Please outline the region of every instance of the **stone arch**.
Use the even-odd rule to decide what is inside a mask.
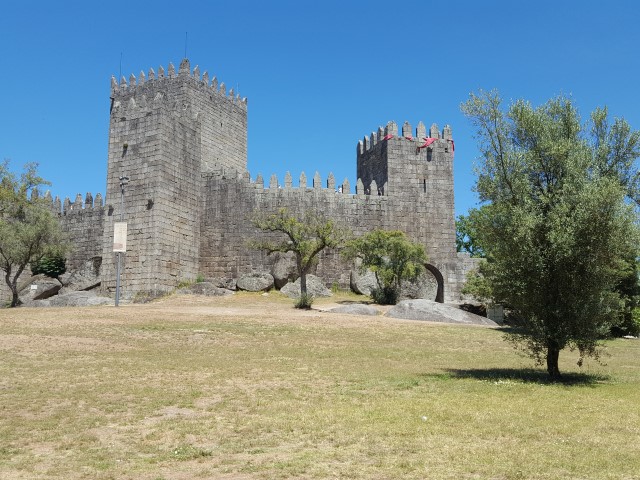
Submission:
[[[436,280],[437,284],[437,291],[435,299],[435,302],[444,303],[444,279],[442,274],[438,268],[431,264],[425,262],[424,267],[433,275]]]

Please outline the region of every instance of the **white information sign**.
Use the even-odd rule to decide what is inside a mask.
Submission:
[[[114,233],[113,252],[126,252],[127,222],[114,222]]]

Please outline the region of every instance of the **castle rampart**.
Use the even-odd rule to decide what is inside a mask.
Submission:
[[[103,205],[101,192],[94,197],[89,191],[84,198],[78,193],[72,203],[68,196],[62,202],[58,196],[54,199],[48,190],[43,199],[60,221],[63,230],[71,242],[71,248],[66,260],[67,269],[72,270],[81,268],[85,261],[102,257],[102,242],[105,210]]]
[[[399,128],[394,121],[359,140],[356,151],[356,177],[353,185],[346,179],[339,183],[330,172],[324,179],[317,171],[310,176],[302,172],[295,178],[288,172],[281,181],[276,175],[251,177],[247,169],[247,100],[196,67],[192,71],[186,58],[177,71],[172,64],[134,76],[111,80],[107,187],[104,206],[100,194],[75,197],[74,201],[48,198],[76,247],[68,262],[75,268],[88,260],[102,257],[102,287],[105,292],[115,291],[116,256],[112,250],[114,223],[123,220],[128,224],[127,251],[123,256],[122,286],[124,299],[140,292],[158,293],[172,290],[182,280],[193,280],[200,274],[210,277],[235,277],[251,272],[269,271],[276,258],[250,248],[247,240],[269,235],[256,229],[249,220],[254,213],[272,213],[283,207],[300,216],[309,211],[321,213],[361,235],[377,228],[403,231],[413,240],[423,244],[429,257],[429,269],[439,281],[442,300],[458,299],[465,269],[456,256],[453,187],[454,145],[450,127],[439,128],[434,123],[428,130],[421,121],[414,131],[407,121]],[[336,250],[323,251],[316,273],[328,284],[349,285],[351,266],[344,263]]]

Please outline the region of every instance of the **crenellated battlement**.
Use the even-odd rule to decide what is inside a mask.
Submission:
[[[132,73],[127,80],[123,75],[118,82],[115,76],[111,76],[111,97],[115,104],[119,98],[143,95],[153,90],[160,89],[167,89],[174,84],[187,83],[203,92],[225,100],[242,108],[246,109],[247,103],[247,98],[241,96],[231,88],[228,92],[225,83],[220,81],[214,75],[211,79],[207,70],[201,75],[199,65],[191,71],[189,59],[183,59],[177,72],[174,66],[170,61],[166,73],[162,65],[158,69],[157,75],[153,68],[149,68],[147,76],[142,70],[137,77]],[[157,93],[153,96],[153,101],[162,100],[162,96]]]
[[[199,164],[190,166],[201,172],[210,171],[215,162],[239,169],[247,167],[247,100],[227,87],[215,77],[211,80],[207,72],[201,73],[197,66],[192,70],[188,59],[183,59],[178,70],[170,62],[166,71],[161,65],[156,72],[152,68],[147,73],[141,72],[138,77],[132,74],[127,81],[123,76],[118,83],[112,76],[111,85],[109,164],[113,168],[107,173],[114,183],[124,170],[131,171],[158,154],[165,157],[162,161],[171,162],[170,157],[175,155],[159,145],[170,136],[175,145],[180,144],[184,151],[182,155],[193,156],[192,160]],[[107,198],[112,195],[108,187]]]
[[[265,177],[259,172],[255,178],[251,178],[249,171],[240,171],[233,169],[227,169],[218,165],[214,171],[202,174],[202,178],[218,178],[223,180],[232,179],[243,181],[257,190],[275,191],[282,190],[295,190],[315,192],[319,191],[354,197],[355,196],[385,196],[386,185],[378,186],[374,180],[365,186],[362,179],[358,178],[355,187],[355,192],[351,193],[351,186],[349,181],[346,177],[341,184],[337,184],[333,173],[329,173],[324,184],[320,173],[316,171],[309,185],[308,177],[305,172],[301,172],[298,178],[297,187],[294,183],[291,173],[287,171],[284,178],[284,182],[280,182],[276,174],[270,175],[268,184],[265,181]]]
[[[433,145],[433,146],[444,145],[448,142],[453,142],[451,128],[448,124],[440,131],[436,123],[432,124],[428,132],[423,122],[419,122],[414,132],[410,123],[406,120],[402,126],[400,135],[397,123],[393,121],[389,121],[385,127],[380,126],[377,131],[372,132],[369,136],[364,136],[363,139],[358,141],[357,148],[357,154],[361,155],[365,152],[369,151],[377,145],[385,141],[396,139],[403,141],[415,142],[416,148],[422,148]]]
[[[50,191],[48,189],[42,198],[46,206],[48,206],[56,215],[65,215],[82,211],[101,209],[104,207],[102,194],[98,193],[94,196],[89,192],[87,192],[84,198],[80,193],[77,194],[73,203],[68,196],[62,202],[59,196],[53,197]],[[32,199],[39,198],[39,193],[35,189],[31,196]]]

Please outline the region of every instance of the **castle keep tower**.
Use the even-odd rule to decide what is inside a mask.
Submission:
[[[189,61],[184,59],[177,72],[171,63],[166,72],[160,67],[157,73],[151,68],[146,76],[142,71],[138,78],[131,74],[128,83],[123,77],[119,83],[112,77],[106,204],[108,209],[105,218],[103,242],[103,287],[109,292],[115,290],[115,256],[112,251],[114,221],[120,220],[120,176],[130,177],[124,196],[124,221],[128,222],[127,251],[123,258],[123,297],[131,296],[133,292],[149,292],[154,294],[172,289],[181,279],[197,277],[199,267],[200,221],[202,206],[202,173],[221,167],[244,171],[247,163],[247,103],[231,90],[227,93],[224,83],[219,84],[215,76],[211,81],[207,72],[201,76],[198,67],[191,71]]]

